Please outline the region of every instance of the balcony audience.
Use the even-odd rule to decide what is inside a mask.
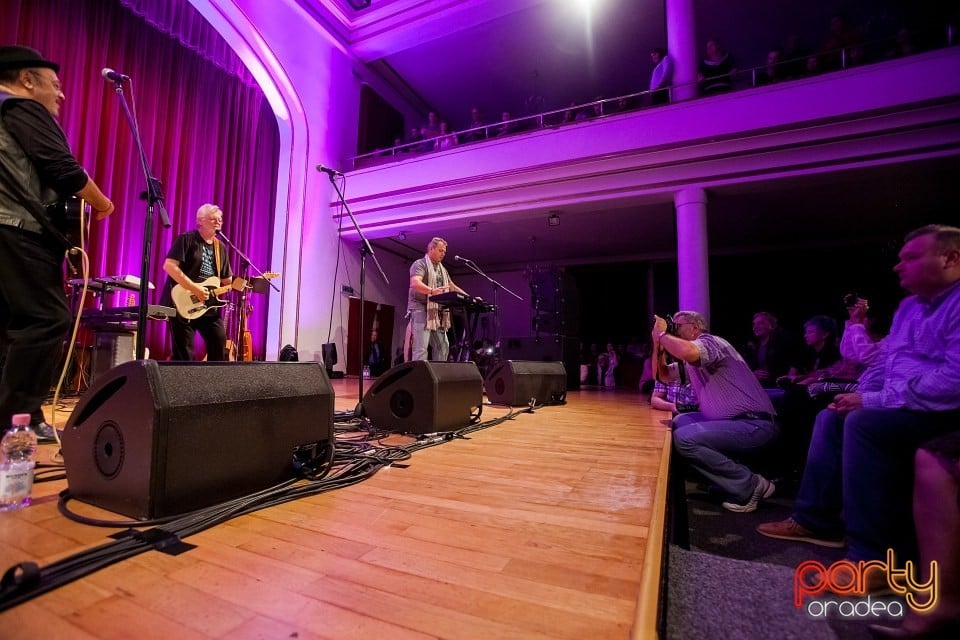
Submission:
[[[698,77],[701,95],[710,95],[725,92],[732,90],[736,74],[736,68],[732,57],[724,48],[719,39],[710,37],[706,44],[706,56],[700,63]]]
[[[669,89],[672,85],[673,77],[673,60],[662,47],[658,47],[650,50],[650,58],[654,65],[649,84],[650,98],[651,105],[667,104],[670,100]]]

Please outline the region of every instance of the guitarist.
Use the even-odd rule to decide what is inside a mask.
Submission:
[[[230,265],[224,244],[215,236],[223,223],[223,212],[217,205],[204,204],[197,211],[196,230],[186,232],[177,237],[167,255],[163,267],[168,276],[161,298],[163,305],[174,306],[171,294],[173,287],[178,284],[191,292],[200,300],[207,300],[209,296],[208,290],[196,283],[217,275],[221,285],[228,286],[232,281]],[[208,361],[222,361],[227,359],[226,348],[226,333],[219,308],[212,308],[203,315],[193,321],[178,315],[171,320],[171,332],[173,347],[172,359],[190,361],[194,359],[194,338],[198,329],[206,345]]]
[[[0,51],[0,275],[0,343],[6,345],[6,362],[0,380],[0,428],[7,428],[14,413],[30,413],[32,426],[41,442],[54,441],[53,429],[45,420],[40,406],[48,391],[72,319],[64,292],[62,264],[66,247],[63,235],[47,216],[43,206],[76,194],[90,203],[101,219],[113,212],[114,206],[74,158],[57,120],[64,97],[58,75],[59,65],[44,59],[38,51],[24,46],[1,46]]]

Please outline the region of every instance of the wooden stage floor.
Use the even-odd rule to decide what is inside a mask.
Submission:
[[[570,391],[567,404],[524,413],[497,426],[415,453],[405,468],[389,467],[358,484],[244,515],[185,539],[196,548],[175,556],[149,550],[0,613],[2,638],[164,638],[299,638],[458,638],[481,639],[520,638],[650,638],[655,636],[669,448],[664,413],[653,410],[636,391]],[[27,559],[43,565],[106,542],[115,530],[79,524],[58,513],[57,494],[67,483],[61,480],[37,484],[30,508],[0,514],[0,572]],[[337,410],[351,410],[357,402],[357,380],[334,380]],[[69,504],[76,513],[106,519],[117,518],[104,510],[74,501]],[[484,406],[483,420],[507,414],[508,408]],[[57,453],[54,445],[41,446],[41,462]],[[65,423],[68,413],[58,412],[57,423]],[[394,435],[394,443],[413,439]]]

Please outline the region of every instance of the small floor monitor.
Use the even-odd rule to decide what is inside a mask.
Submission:
[[[515,406],[554,404],[565,402],[567,387],[567,379],[565,367],[562,362],[519,361],[508,360],[497,364],[488,374],[485,384],[487,396],[491,403]]]

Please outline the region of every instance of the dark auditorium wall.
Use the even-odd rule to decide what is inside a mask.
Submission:
[[[873,308],[891,312],[904,295],[892,270],[903,238],[891,238],[871,243],[845,247],[780,249],[746,254],[714,256],[710,257],[711,330],[741,347],[750,336],[752,314],[760,310],[768,310],[780,318],[782,326],[799,335],[804,321],[813,315],[824,314],[834,317],[840,323],[846,315],[842,303],[844,293],[857,293],[869,299]],[[650,319],[644,310],[647,297],[647,262],[571,266],[570,271],[577,280],[581,298],[581,336],[587,343],[612,341],[623,344],[633,335],[649,341]],[[677,274],[675,262],[654,262],[654,306],[657,313],[677,311]]]

